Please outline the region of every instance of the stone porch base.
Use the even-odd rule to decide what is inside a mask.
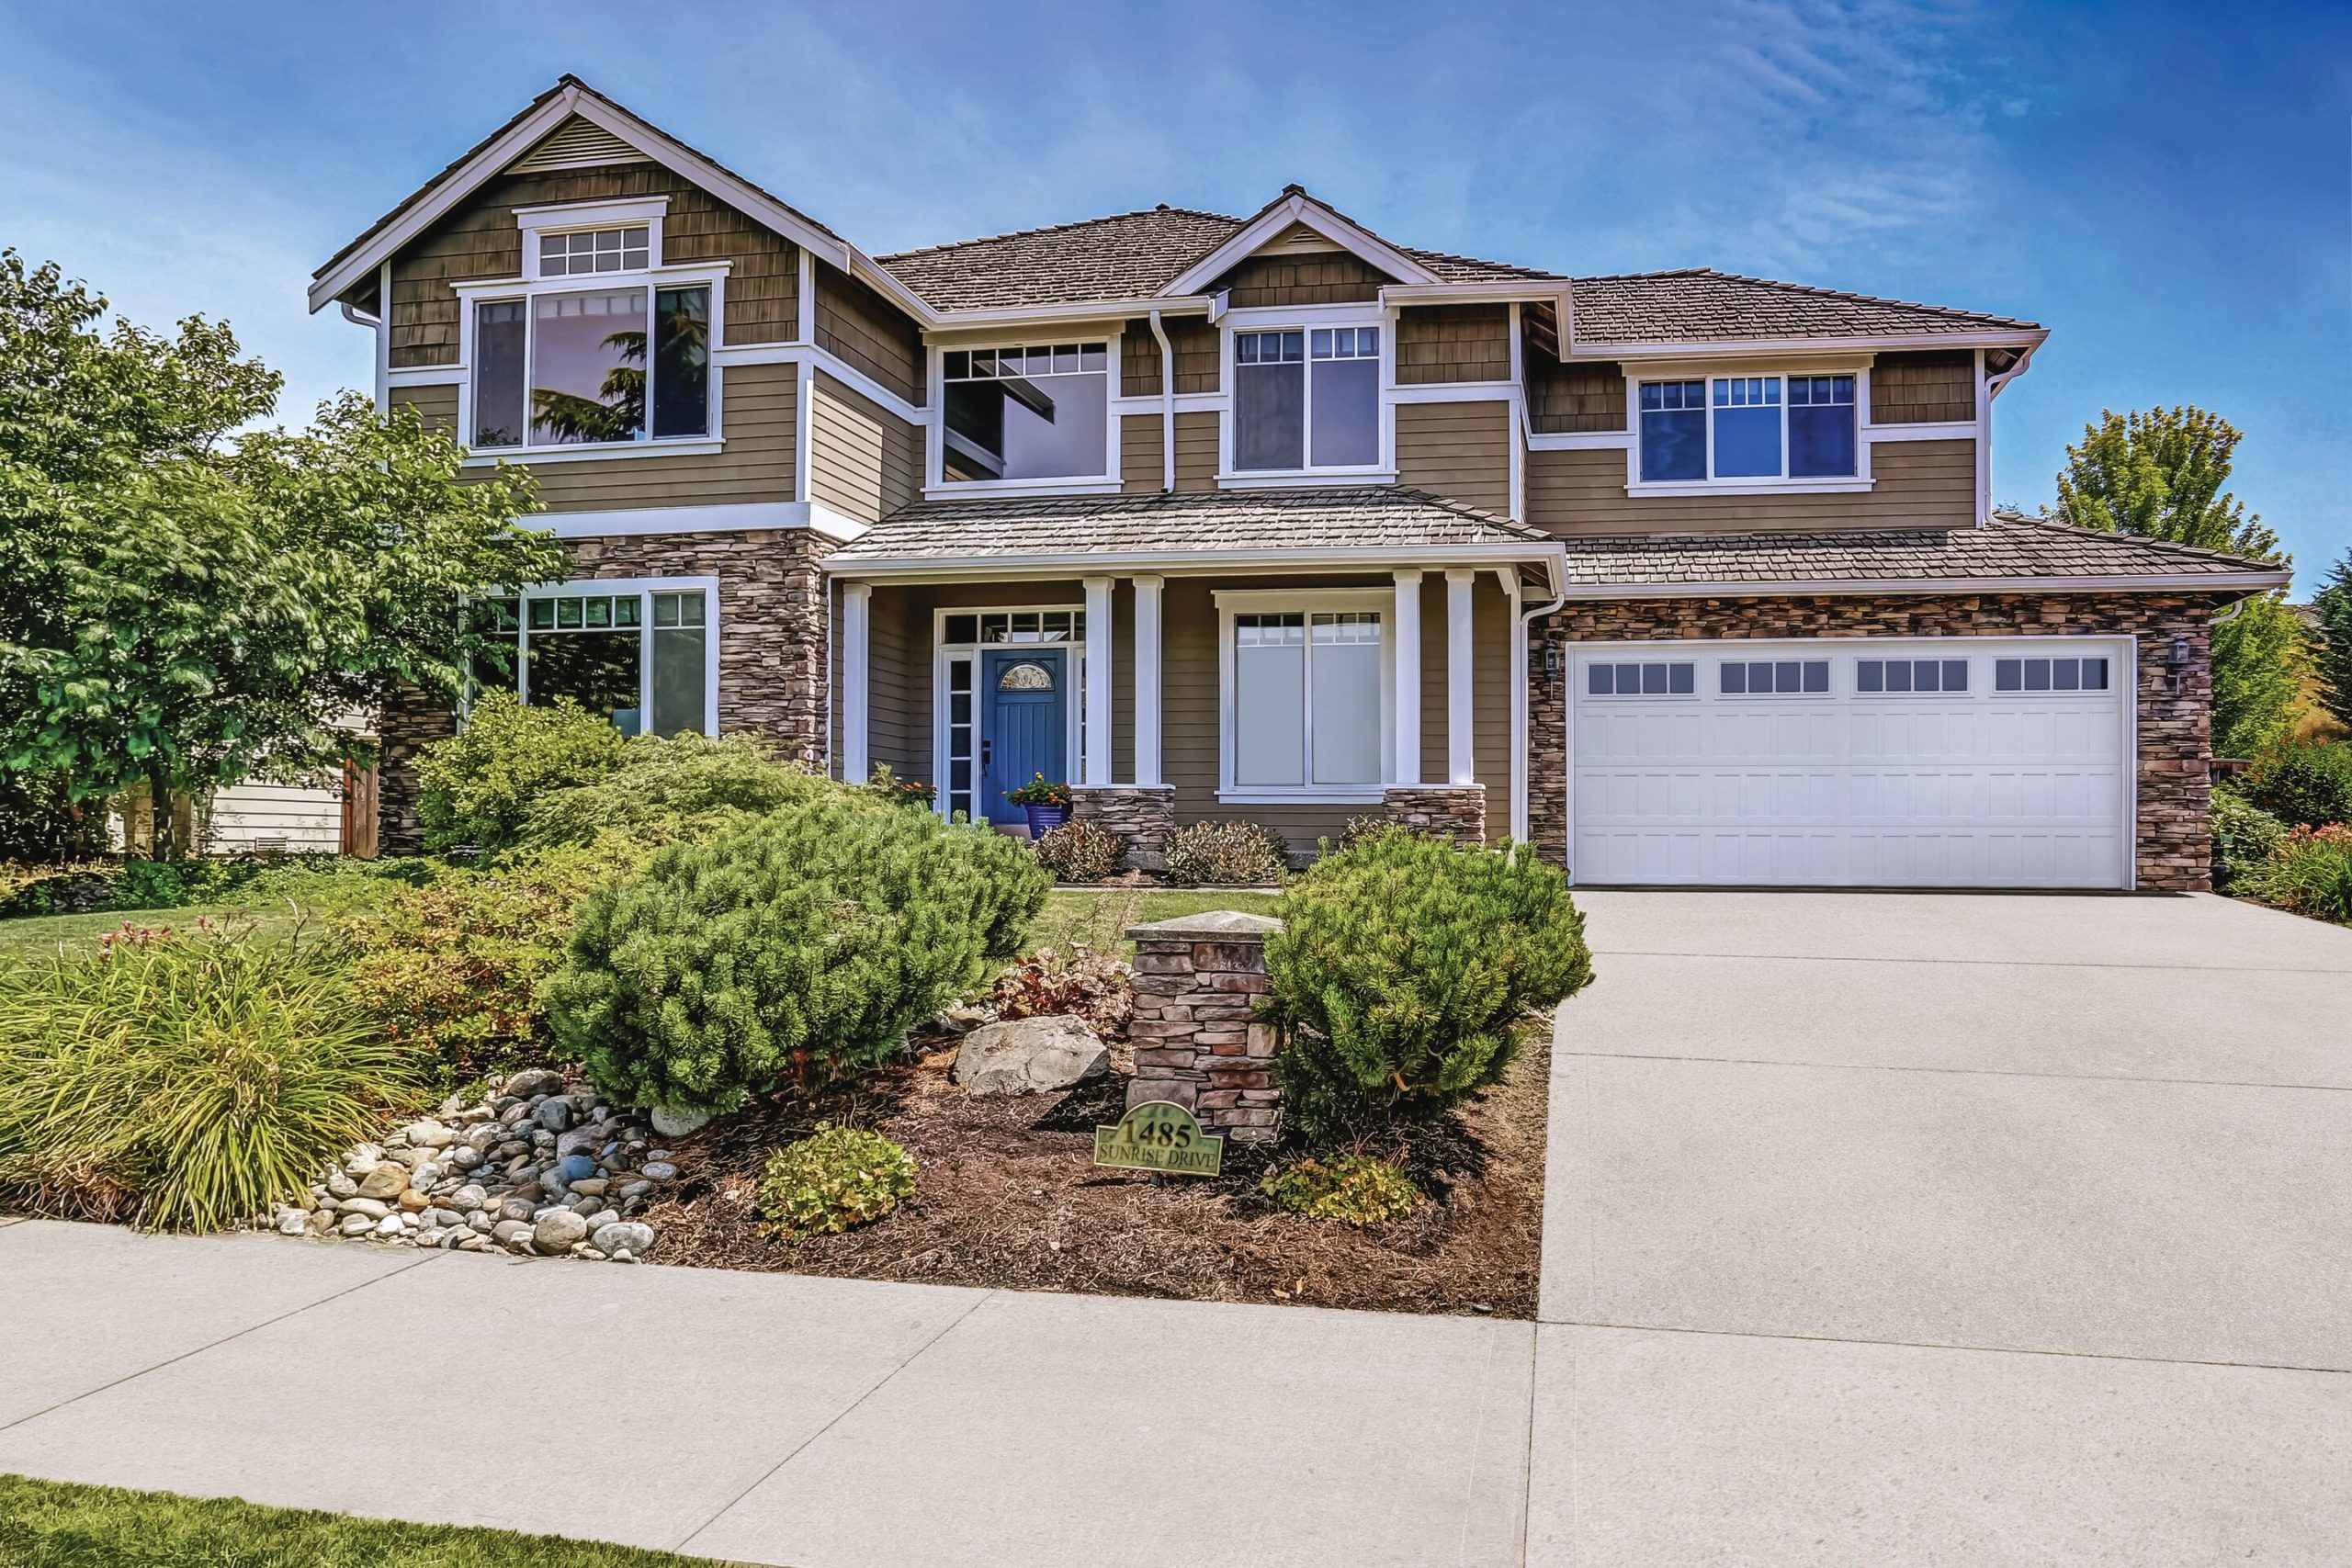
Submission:
[[[1175,826],[1175,790],[1173,785],[1073,786],[1072,818],[1086,821],[1118,839],[1125,848],[1127,865],[1150,872],[1166,870],[1165,845]]]
[[[1486,788],[1483,784],[1452,785],[1392,785],[1384,792],[1384,813],[1388,820],[1418,833],[1473,844],[1486,841]]]

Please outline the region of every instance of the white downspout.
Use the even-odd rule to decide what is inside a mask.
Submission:
[[[1176,487],[1176,465],[1172,347],[1164,329],[1161,312],[1155,309],[1149,313],[1148,321],[1159,351],[1163,430],[1163,492],[1172,493]]]

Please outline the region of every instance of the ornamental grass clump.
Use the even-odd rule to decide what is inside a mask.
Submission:
[[[758,1208],[769,1233],[787,1236],[838,1233],[884,1217],[916,1192],[918,1164],[903,1147],[877,1134],[821,1122],[811,1136],[776,1152],[766,1164],[758,1188]]]
[[[1325,1158],[1309,1158],[1264,1176],[1260,1189],[1284,1210],[1311,1218],[1333,1220],[1359,1227],[1403,1217],[1426,1200],[1419,1187],[1393,1162],[1356,1152]]]
[[[0,970],[0,1198],[17,1207],[66,1217],[130,1220],[148,1227],[213,1231],[302,1198],[316,1170],[417,1099],[421,1084],[408,1050],[381,1037],[345,989],[337,953],[312,937],[265,942],[251,932],[228,934],[202,923],[188,934],[126,926],[93,952],[75,950]]]
[[[578,908],[564,966],[543,989],[554,1035],[616,1103],[725,1112],[778,1087],[809,1088],[875,1064],[901,1044],[910,1026],[980,985],[1014,952],[1050,886],[1027,848],[1006,836],[855,796],[826,796],[660,851],[642,873],[596,887]]]
[[[1275,1066],[1287,1115],[1310,1142],[1328,1145],[1377,1134],[1398,1122],[1427,1121],[1499,1078],[1515,1055],[1520,1031],[1533,1015],[1581,989],[1592,978],[1589,950],[1561,869],[1538,861],[1531,845],[1488,850],[1399,831],[1379,833],[1318,863],[1287,890],[1278,909],[1284,926],[1268,937],[1269,1019],[1283,1031]]]

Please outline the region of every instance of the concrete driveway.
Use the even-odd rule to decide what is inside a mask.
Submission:
[[[2352,933],[2215,897],[1587,892],[1600,980],[1562,1012],[1555,1070],[1527,1561],[1600,1568],[1636,1564],[2343,1563],[2352,1550]]]

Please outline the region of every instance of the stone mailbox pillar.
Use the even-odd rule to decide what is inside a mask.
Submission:
[[[1280,1098],[1272,1071],[1276,1031],[1254,1019],[1254,1003],[1269,990],[1264,954],[1265,938],[1282,926],[1275,919],[1230,911],[1219,911],[1127,928],[1126,936],[1136,943],[1133,1021],[1135,1075],[1128,1090],[1128,1106],[1157,1100],[1171,1100],[1192,1111],[1205,1129],[1242,1144],[1271,1144],[1279,1137]]]

